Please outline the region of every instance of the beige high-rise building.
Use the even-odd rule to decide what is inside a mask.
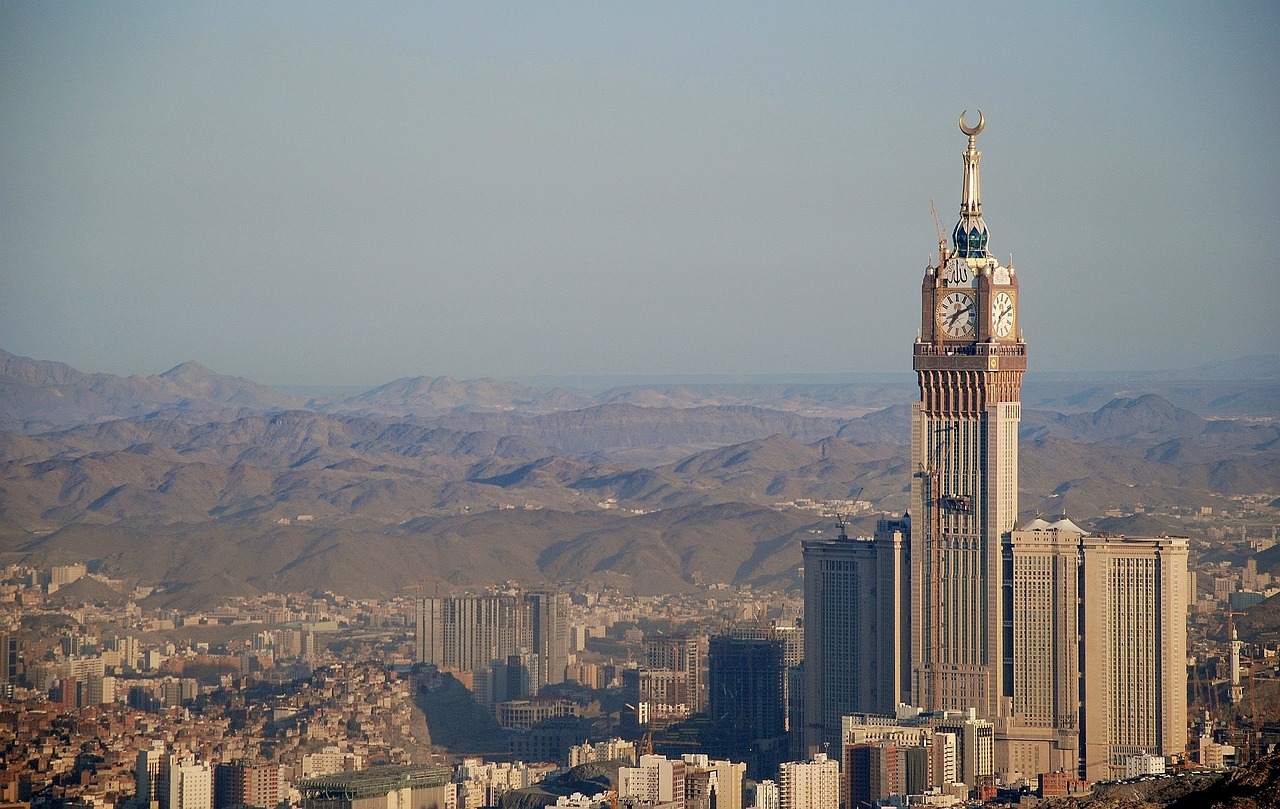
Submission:
[[[1089,535],[1066,518],[1051,523],[1039,518],[1011,533],[1005,553],[1010,585],[1008,636],[1011,694],[1009,715],[997,719],[997,770],[1006,778],[1033,777],[1039,773],[1082,770],[1088,780],[1122,778],[1127,758],[1140,755],[1168,755],[1182,752],[1186,742],[1186,669],[1187,539],[1170,537],[1142,538]]]
[[[840,772],[838,760],[818,752],[810,762],[784,762],[779,769],[779,788],[781,809],[838,809],[840,802]]]
[[[668,693],[667,705],[684,704],[690,713],[697,713],[703,710],[706,704],[706,685],[704,672],[708,641],[705,635],[697,634],[645,634],[642,641],[647,669],[654,673],[670,672],[671,689]]]
[[[968,126],[962,113],[959,126],[967,137],[960,214],[950,244],[940,242],[938,261],[925,269],[921,298],[921,328],[914,346],[914,365],[920,388],[920,400],[912,405],[910,574],[911,578],[911,688],[914,704],[928,710],[975,710],[989,720],[999,715],[1007,689],[1003,649],[1003,587],[1002,538],[1015,527],[1018,509],[1018,428],[1021,414],[1020,383],[1027,366],[1027,347],[1020,330],[1018,277],[1012,265],[1002,265],[988,246],[989,231],[983,217],[976,138],[986,124],[980,112],[976,126]]]
[[[1100,535],[1081,539],[1083,623],[1081,641],[1086,651],[1082,656],[1082,770],[1089,780],[1123,778],[1127,757],[1145,754],[1164,756],[1183,752],[1187,742],[1186,606],[1188,539],[1177,537],[1137,538]]]
[[[746,770],[746,763],[712,759],[706,754],[684,754],[682,759],[686,766],[686,809],[742,809],[743,786]]]
[[[618,783],[617,792],[619,798],[630,797],[654,804],[675,804],[680,807],[684,807],[686,792],[686,763],[682,760],[653,755],[641,755],[635,767],[620,767],[618,771]]]
[[[1005,548],[1006,570],[1009,580],[1009,617],[1005,638],[1009,649],[1011,698],[1006,716],[996,719],[998,736],[996,769],[1007,778],[1034,777],[1040,773],[1062,771],[1075,773],[1078,765],[1079,731],[1079,615],[1080,541],[1086,532],[1066,518],[1051,523],[1039,518],[1011,533]]]

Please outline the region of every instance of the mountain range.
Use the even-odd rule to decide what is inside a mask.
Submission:
[[[877,513],[900,514],[909,503],[909,407],[896,382],[612,388],[592,395],[491,380],[406,379],[353,396],[307,400],[187,362],[158,376],[114,377],[0,352],[0,554],[38,564],[91,560],[108,576],[164,585],[170,597],[188,604],[232,593],[323,588],[355,595],[388,595],[411,585],[467,586],[514,579],[540,583],[597,579],[644,592],[673,591],[714,580],[790,589],[798,583],[799,539],[832,528],[832,518],[775,503],[809,500],[863,500],[873,505],[852,527],[870,534]],[[1090,410],[1023,409],[1020,467],[1024,516],[1069,511],[1074,517],[1217,506],[1231,497],[1280,489],[1280,409],[1264,407],[1235,418],[1191,411],[1151,392],[1111,399]],[[1233,380],[1234,402],[1268,400],[1275,380]],[[1179,382],[1183,400],[1221,398]],[[1083,402],[1097,395],[1089,384],[1076,386]]]

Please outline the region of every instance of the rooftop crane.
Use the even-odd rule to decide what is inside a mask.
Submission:
[[[930,201],[931,209],[939,245],[939,269],[948,260],[947,250],[947,240],[941,225],[936,206],[935,200],[931,197]]]

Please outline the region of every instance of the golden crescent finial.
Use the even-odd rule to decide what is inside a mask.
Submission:
[[[964,110],[959,119],[959,127],[962,133],[970,137],[974,137],[983,131],[985,124],[985,120],[981,110],[978,110],[979,116],[979,121],[976,127],[971,128],[966,125],[965,118],[968,110]]]

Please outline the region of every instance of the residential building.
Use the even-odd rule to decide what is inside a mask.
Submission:
[[[781,809],[838,809],[840,802],[840,770],[838,760],[829,758],[825,753],[816,753],[809,762],[785,762],[779,768],[779,792]]]

